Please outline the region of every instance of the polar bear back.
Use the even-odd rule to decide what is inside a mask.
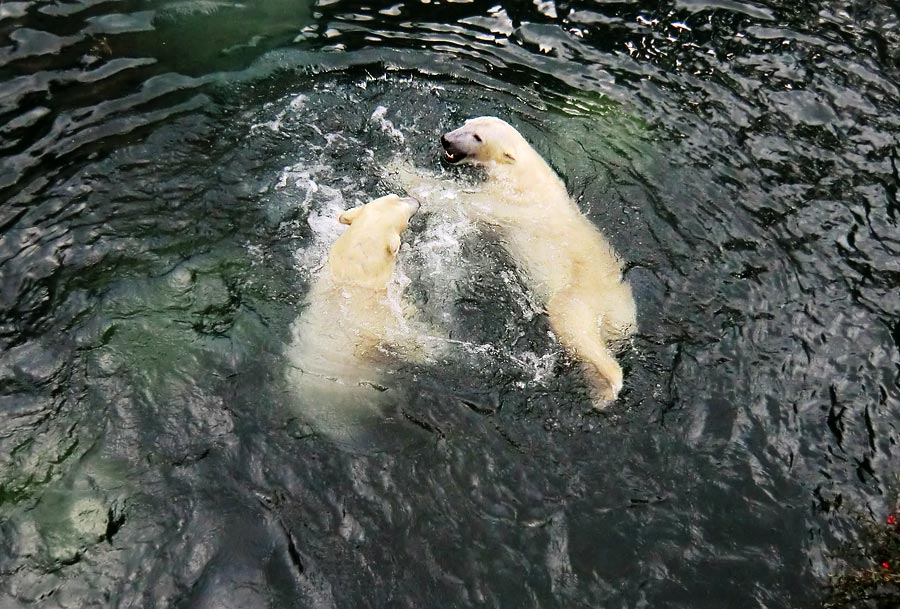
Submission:
[[[475,203],[474,209],[481,220],[493,226],[512,256],[528,276],[537,295],[545,301],[551,295],[573,287],[579,287],[583,293],[599,296],[613,289],[622,282],[621,262],[613,247],[602,234],[578,209],[561,185],[557,188],[555,174],[545,165],[544,171],[549,172],[554,180],[542,193],[544,198],[523,198],[519,192],[510,191],[502,185],[484,190],[484,204]],[[633,309],[633,302],[629,294],[620,294]]]

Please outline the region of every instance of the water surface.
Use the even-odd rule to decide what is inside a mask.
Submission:
[[[827,574],[843,568],[837,552],[857,535],[854,514],[883,515],[896,496],[900,406],[900,234],[898,230],[900,13],[888,2],[689,0],[669,2],[356,2],[81,1],[0,4],[0,605],[4,607],[802,607],[817,603]],[[398,155],[440,173],[436,137],[471,115],[496,114],[515,124],[560,173],[579,205],[624,256],[639,308],[639,333],[623,356],[627,384],[618,404],[603,414],[591,410],[578,373],[547,334],[548,323],[500,247],[471,226],[453,224],[423,210],[409,230],[399,267],[422,314],[451,333],[461,353],[442,365],[414,367],[402,379],[405,402],[389,415],[397,440],[372,451],[344,451],[304,422],[285,383],[285,348],[308,286],[338,228],[335,213],[392,189],[382,169]]]

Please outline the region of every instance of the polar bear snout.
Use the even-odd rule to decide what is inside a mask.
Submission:
[[[419,211],[421,207],[421,203],[416,199],[409,197],[402,199],[403,203],[407,205],[407,206],[411,211],[410,216],[414,215]]]
[[[410,197],[401,197],[395,194],[391,194],[375,201],[376,203],[380,201],[387,201],[393,204],[398,204],[407,212],[407,219],[411,217],[419,211],[421,204],[417,199]]]
[[[444,159],[451,164],[457,164],[463,161],[467,163],[505,165],[515,163],[523,146],[524,141],[521,135],[511,125],[495,117],[477,117],[466,121],[462,126],[441,136],[441,143],[444,150]]]
[[[411,219],[420,209],[421,205],[417,199],[410,197],[396,197],[396,201],[405,215],[407,224]]]
[[[459,163],[467,157],[469,153],[459,145],[459,138],[456,136],[459,130],[442,135],[440,139],[444,152],[444,159],[451,164]]]

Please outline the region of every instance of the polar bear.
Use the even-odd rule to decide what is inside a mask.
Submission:
[[[412,308],[390,290],[402,234],[419,207],[418,201],[391,194],[341,213],[338,222],[349,226],[330,248],[328,260],[311,287],[304,309],[292,328],[292,340],[287,350],[289,384],[302,406],[304,417],[317,431],[339,442],[355,445],[372,418],[379,414],[383,396],[391,388],[383,386],[393,360],[421,360],[422,346],[414,324],[408,318]]]
[[[440,137],[445,160],[452,164],[471,163],[484,167],[487,177],[477,196],[470,197],[466,203],[476,220],[494,227],[513,261],[524,270],[534,294],[545,307],[553,330],[562,345],[583,363],[595,397],[595,406],[599,408],[616,398],[623,384],[623,371],[609,348],[609,344],[626,338],[636,330],[636,309],[630,286],[624,281],[619,257],[597,228],[583,215],[569,196],[563,183],[546,162],[511,125],[495,117],[480,117],[466,121],[463,126]]]

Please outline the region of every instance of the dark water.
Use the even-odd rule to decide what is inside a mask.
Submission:
[[[900,438],[900,205],[900,13],[893,3],[694,0],[669,2],[357,3],[88,1],[0,3],[0,607],[578,607],[723,608],[816,606],[827,574],[843,568],[835,552],[857,536],[854,514],[883,515],[898,493],[897,443]],[[332,213],[390,189],[380,169],[397,154],[440,172],[435,136],[478,114],[497,114],[516,124],[563,176],[571,192],[626,259],[639,310],[640,332],[623,356],[627,384],[621,400],[603,415],[591,411],[577,372],[547,336],[547,324],[500,250],[477,233],[443,227],[425,212],[414,220],[400,265],[419,308],[466,346],[455,360],[411,371],[403,388],[409,400],[391,415],[398,441],[370,454],[347,452],[315,434],[292,406],[283,353],[313,271],[327,247]]]

